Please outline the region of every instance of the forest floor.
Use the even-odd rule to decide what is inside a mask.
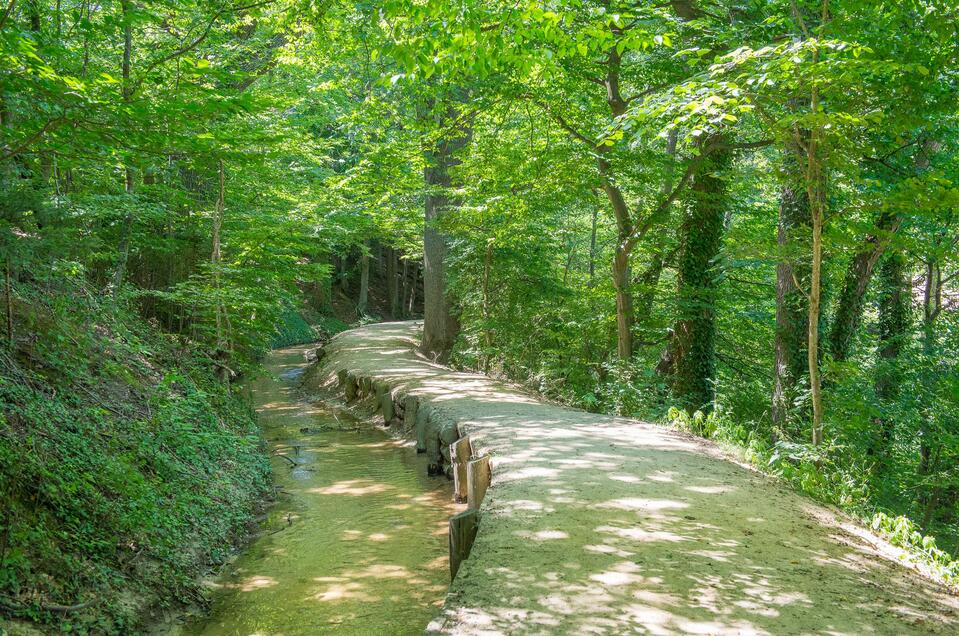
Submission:
[[[431,633],[482,634],[897,634],[958,633],[959,598],[896,561],[903,555],[838,512],[809,500],[778,481],[743,467],[711,442],[632,419],[598,415],[541,402],[518,389],[477,374],[454,371],[426,360],[415,351],[420,324],[406,322],[371,325],[342,333],[327,346],[321,375],[330,380],[340,369],[381,380],[438,408],[493,459],[492,486],[483,504],[480,530],[471,553],[452,585],[442,613],[428,628]]]

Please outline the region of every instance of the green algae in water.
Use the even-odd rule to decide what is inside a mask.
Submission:
[[[307,634],[417,635],[438,612],[448,585],[446,522],[452,513],[451,488],[444,478],[428,478],[423,457],[383,433],[356,426],[322,407],[298,400],[292,387],[297,369],[303,366],[302,347],[274,352],[267,365],[279,378],[261,378],[251,386],[265,434],[275,454],[285,455],[274,459],[277,486],[283,490],[263,527],[266,533],[245,551],[215,582],[210,616],[181,629],[185,636],[289,636]]]

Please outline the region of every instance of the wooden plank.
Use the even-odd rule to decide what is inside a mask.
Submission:
[[[468,558],[477,533],[479,521],[479,513],[475,510],[468,510],[449,518],[449,554],[451,581],[455,578],[462,562]]]
[[[468,436],[461,438],[449,446],[454,485],[454,501],[457,503],[463,503],[467,501],[468,492],[467,489],[467,464],[472,456],[472,448]]]
[[[491,476],[490,455],[485,456],[472,460],[467,463],[467,492],[468,508],[475,510],[479,508],[490,484]]]

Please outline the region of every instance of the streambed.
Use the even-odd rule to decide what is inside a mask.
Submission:
[[[322,404],[304,401],[295,392],[296,379],[305,367],[303,353],[309,347],[295,347],[272,352],[265,366],[271,374],[256,380],[250,386],[264,433],[270,442],[279,496],[263,526],[265,532],[216,579],[210,615],[179,630],[183,636],[292,636],[300,634],[420,634],[442,603],[449,582],[447,531],[448,517],[454,513],[451,488],[446,479],[426,477],[425,457],[416,455],[413,448],[366,423],[353,420]]]

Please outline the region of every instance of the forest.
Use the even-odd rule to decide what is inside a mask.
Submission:
[[[922,562],[949,585],[959,580],[959,409],[959,5],[953,0],[181,0],[4,0],[0,8],[0,618],[56,633],[141,633],[149,611],[204,602],[199,579],[243,544],[274,490],[267,452],[244,383],[260,374],[270,349],[326,339],[355,325],[413,319],[424,322],[420,351],[434,362],[518,385],[543,400],[594,413],[634,418],[709,439],[810,497],[840,509]]]

